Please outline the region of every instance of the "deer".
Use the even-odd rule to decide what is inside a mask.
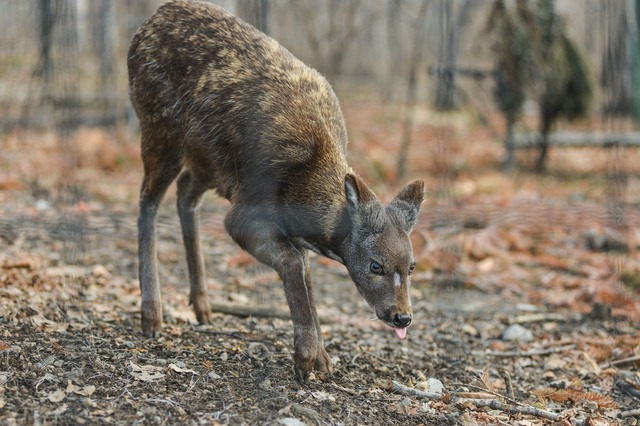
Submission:
[[[177,0],[163,4],[134,34],[128,52],[130,98],[139,121],[143,170],[137,225],[139,274],[141,293],[141,325],[144,335],[153,339],[161,332],[163,317],[156,248],[156,217],[161,202],[170,184],[177,179],[177,208],[184,244],[190,290],[189,300],[199,323],[211,323],[212,317],[207,291],[199,231],[199,210],[203,194],[211,189],[231,203],[223,225],[234,242],[258,261],[274,269],[282,281],[294,331],[294,369],[297,379],[307,382],[312,370],[329,373],[334,369],[323,342],[311,280],[309,251],[344,264],[359,293],[373,309],[377,318],[393,329],[398,338],[404,339],[413,316],[410,297],[411,276],[415,266],[410,234],[417,222],[424,197],[424,182],[418,179],[408,184],[385,206],[346,162],[348,136],[339,101],[328,81],[317,71],[303,63],[275,40],[216,5],[203,2]]]

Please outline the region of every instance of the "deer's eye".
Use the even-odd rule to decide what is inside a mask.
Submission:
[[[375,261],[372,261],[370,264],[370,272],[376,275],[384,275],[384,270],[381,264]]]
[[[410,265],[408,273],[410,275],[412,275],[415,269],[416,263],[414,262],[413,261]]]

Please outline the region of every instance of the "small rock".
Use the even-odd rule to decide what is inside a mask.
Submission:
[[[48,209],[52,206],[51,205],[47,200],[39,199],[36,202],[36,209],[40,211],[43,211]]]
[[[471,336],[478,336],[479,334],[478,330],[473,326],[469,324],[465,323],[462,326],[462,331],[467,334]]]
[[[427,382],[429,386],[429,392],[432,393],[438,394],[442,394],[444,390],[444,386],[442,382],[439,380],[435,378],[429,378],[428,377]]]
[[[533,341],[533,333],[529,330],[522,326],[518,324],[513,324],[504,331],[502,335],[502,339],[508,341],[513,341],[517,340],[521,342],[525,343]]]
[[[278,423],[284,426],[306,426],[305,423],[304,423],[296,418],[290,417],[286,417],[288,418],[282,418],[277,420]]]
[[[265,390],[269,390],[272,388],[270,379],[267,379],[263,381],[258,385],[260,389]]]
[[[97,264],[93,266],[92,270],[92,274],[97,277],[103,277],[108,278],[110,274],[109,273],[106,267],[100,264]]]
[[[217,372],[212,371],[207,374],[208,378],[215,380],[215,379],[219,379],[222,377],[216,373]]]

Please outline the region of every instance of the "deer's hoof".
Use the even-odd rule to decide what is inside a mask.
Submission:
[[[191,300],[196,317],[197,321],[201,324],[210,324],[212,321],[212,312],[206,296],[202,297],[192,297]]]
[[[145,303],[143,302],[141,310],[141,325],[143,333],[146,337],[155,338],[159,336],[162,326],[162,310],[159,303],[155,304],[153,303]]]
[[[332,362],[327,352],[323,347],[319,347],[318,351],[314,366],[315,370],[327,373],[333,373],[333,367]]]
[[[148,319],[143,316],[141,321],[142,329],[144,335],[149,338],[156,338],[159,336],[162,325],[162,321],[155,319]]]

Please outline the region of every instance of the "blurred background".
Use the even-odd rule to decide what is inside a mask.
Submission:
[[[419,264],[416,285],[464,288],[515,296],[519,300],[588,312],[603,303],[615,314],[636,315],[640,273],[637,255],[640,196],[640,56],[640,0],[228,0],[215,2],[264,31],[327,77],[340,98],[350,134],[349,156],[351,164],[387,201],[407,179],[424,178],[429,192],[421,223],[413,237]],[[63,264],[103,264],[135,280],[135,219],[141,174],[137,120],[128,100],[126,53],[131,36],[161,2],[157,0],[0,0],[0,199],[1,203],[0,234],[4,245],[29,251],[45,245],[51,262]],[[221,223],[227,204],[210,194],[203,219],[206,236],[225,238]],[[170,237],[178,232],[171,191],[159,229]],[[181,253],[164,257],[165,265],[174,265],[176,283],[185,281]],[[113,261],[115,249],[131,255]],[[104,243],[115,238],[115,247]],[[244,263],[235,256],[230,263]]]

